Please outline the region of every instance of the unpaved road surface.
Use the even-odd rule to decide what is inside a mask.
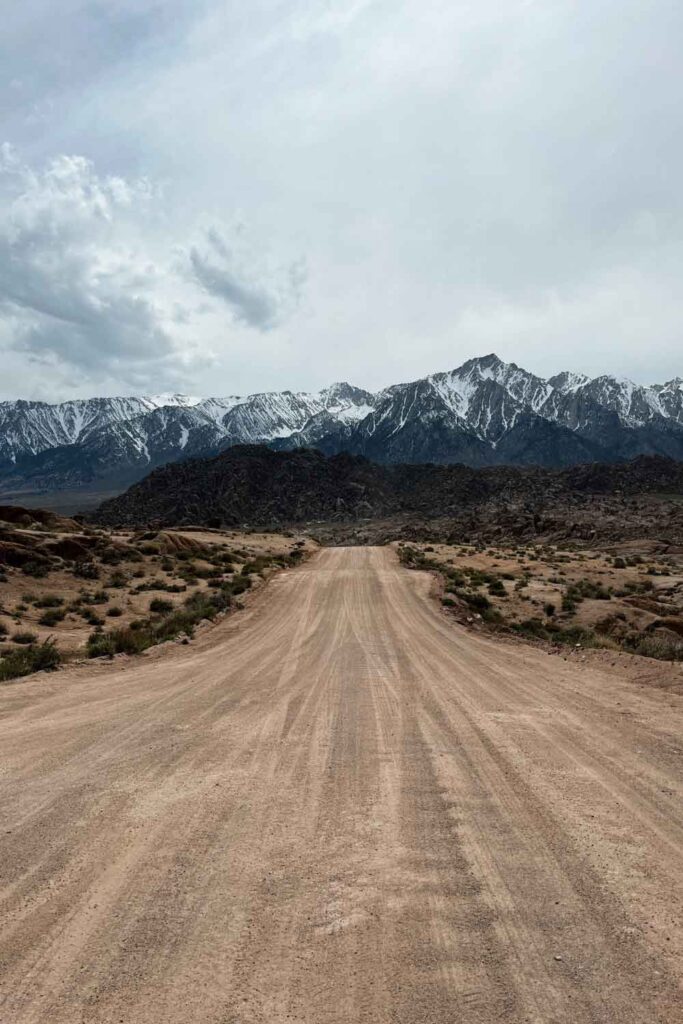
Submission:
[[[616,670],[600,670],[539,651],[466,634],[447,620],[430,594],[430,577],[401,568],[390,549],[324,549],[308,563],[275,579],[247,610],[202,635],[196,644],[109,666],[87,666],[0,689],[0,1021],[4,1023],[263,1024],[347,1022],[559,1024],[681,1022],[682,746],[680,698],[622,680]]]

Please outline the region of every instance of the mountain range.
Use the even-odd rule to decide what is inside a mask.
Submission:
[[[200,398],[182,395],[74,400],[55,405],[22,400],[0,402],[0,493],[12,493],[88,489],[122,489],[160,465],[189,457],[214,455],[235,444],[266,444],[280,451],[314,447],[329,455],[345,451],[385,463],[462,463],[474,467],[511,464],[561,467],[590,462],[618,462],[643,454],[659,454],[683,460],[683,379],[647,386],[611,376],[589,377],[565,371],[545,380],[492,354],[469,360],[455,370],[433,374],[413,382],[394,385],[375,393],[341,382],[315,393],[284,391],[218,398]]]

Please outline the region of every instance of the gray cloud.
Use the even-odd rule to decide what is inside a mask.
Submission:
[[[216,227],[204,233],[209,259],[193,246],[188,255],[193,274],[181,273],[171,255],[178,246],[165,238],[155,245],[148,236],[158,226],[162,197],[147,181],[98,176],[93,164],[81,157],[57,157],[37,171],[25,165],[10,146],[0,149],[0,316],[4,324],[0,337],[6,348],[26,355],[31,363],[60,368],[63,376],[101,387],[102,378],[119,382],[119,387],[138,388],[153,379],[156,386],[182,386],[196,359],[205,363],[212,357],[205,347],[193,350],[185,338],[188,332],[202,327],[216,309],[200,300],[203,292],[229,305],[239,323],[264,330],[273,325],[293,289],[269,292],[259,281],[245,253],[239,259]]]
[[[226,303],[238,321],[263,330],[272,328],[275,324],[279,311],[277,298],[258,285],[248,283],[240,278],[240,271],[234,267],[235,259],[224,239],[213,229],[206,234],[207,248],[202,254],[196,246],[191,248],[189,258],[194,276],[204,290]]]
[[[118,178],[99,178],[90,164],[81,158],[57,158],[38,174],[22,164],[16,154],[6,147],[0,171],[0,305],[11,327],[10,346],[40,360],[54,357],[84,375],[115,369],[123,380],[138,378],[140,365],[161,367],[169,362],[174,347],[153,300],[157,269],[128,245],[126,226],[130,217],[142,216],[150,194],[145,182],[132,185]]]
[[[644,380],[681,374],[680,275],[683,258],[683,143],[676,129],[683,98],[677,43],[683,34],[683,7],[668,0],[595,0],[583,3],[483,0],[475,4],[447,4],[440,0],[357,0],[338,6],[323,0],[253,0],[248,7],[211,0],[63,0],[27,0],[4,15],[3,125],[34,168],[63,152],[86,154],[103,177],[164,182],[166,207],[149,216],[117,217],[116,243],[147,255],[136,269],[143,285],[106,291],[103,277],[94,294],[87,270],[75,262],[66,277],[90,297],[79,316],[108,305],[122,323],[144,320],[144,310],[116,305],[133,290],[150,318],[140,345],[158,353],[149,362],[152,385],[156,358],[176,368],[187,389],[206,391],[316,386],[346,376],[373,387],[447,366],[491,348],[543,374],[567,367],[593,373],[616,371]],[[304,296],[286,269],[303,252],[310,271]],[[244,253],[226,224],[248,223],[253,252]],[[69,289],[54,282],[49,301],[65,303]],[[27,351],[36,355],[43,343],[29,334]],[[54,359],[69,342],[53,336]],[[213,240],[196,225],[217,225]],[[169,271],[168,248],[175,248],[176,262]],[[14,392],[24,380],[15,368]]]

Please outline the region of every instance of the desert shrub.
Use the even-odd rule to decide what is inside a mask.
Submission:
[[[99,605],[107,603],[109,599],[109,594],[101,589],[91,593],[86,592],[81,594],[81,600],[83,604],[92,606],[95,605]]]
[[[612,592],[601,584],[588,579],[583,579],[568,585],[563,598],[563,611],[575,611],[576,605],[585,599],[604,600],[611,600]]]
[[[442,605],[449,607],[455,607],[457,603],[451,598],[446,596],[442,598]]]
[[[484,594],[476,593],[472,593],[468,591],[462,590],[458,592],[458,596],[469,605],[472,609],[479,611],[485,610],[491,607],[491,604],[488,598]]]
[[[21,645],[30,645],[35,644],[38,638],[35,633],[28,631],[20,631],[14,633],[11,638],[14,643]]]
[[[0,658],[0,681],[5,681],[25,676],[41,670],[52,670],[58,667],[61,662],[61,656],[53,641],[49,640],[41,644],[32,644],[20,650],[11,651]]]
[[[505,621],[503,616],[499,610],[493,607],[488,608],[483,610],[481,614],[484,621],[491,625],[501,624]]]
[[[106,545],[100,552],[100,558],[103,564],[114,566],[120,565],[121,561],[130,559],[137,560],[138,556],[137,550],[133,548],[116,547],[112,545]]]
[[[152,613],[161,614],[172,612],[174,606],[172,602],[161,598],[155,598],[150,602],[149,609]]]
[[[48,594],[38,599],[34,599],[35,607],[41,609],[53,609],[61,607],[64,603],[64,599],[58,595]]]
[[[115,589],[120,589],[125,587],[128,581],[126,575],[121,571],[116,570],[110,577],[107,582],[108,586]]]
[[[172,639],[182,634],[192,635],[196,624],[205,619],[212,619],[220,612],[228,608],[231,603],[231,595],[223,589],[210,595],[203,593],[195,593],[186,598],[183,608],[176,608],[169,602],[162,599],[154,599],[149,606],[152,611],[152,605],[159,607],[159,602],[164,605],[168,613],[159,619],[149,620],[136,620],[127,627],[106,633],[94,632],[88,642],[88,656],[95,657],[118,653],[137,654],[158,643]]]
[[[507,593],[504,585],[501,579],[497,578],[493,578],[489,584],[488,591],[492,596],[502,597],[506,597]]]
[[[0,621],[0,638],[3,638],[7,636],[9,631],[7,626],[4,622]]]
[[[530,618],[512,625],[513,632],[533,638],[541,639],[565,645],[588,647],[595,647],[600,646],[600,641],[592,630],[578,626],[574,626],[564,629],[554,622],[544,622],[538,618]]]
[[[38,561],[30,560],[23,565],[22,570],[24,575],[35,578],[43,578],[47,576],[49,571],[46,564]]]
[[[193,635],[195,625],[198,621],[193,613],[186,610],[179,609],[161,620],[154,628],[154,633],[156,642],[162,642],[166,640],[172,639],[182,634]]]
[[[625,593],[633,594],[646,594],[654,592],[654,585],[651,579],[644,579],[639,581],[627,581],[624,586]]]
[[[547,617],[552,617],[556,614],[556,609],[555,605],[551,602],[546,602],[544,605],[544,611]]]
[[[76,563],[73,570],[73,573],[76,577],[88,580],[97,580],[100,574],[99,569],[95,562],[91,560],[83,560]]]
[[[138,594],[150,591],[167,591],[167,586],[166,582],[155,577],[153,577],[136,586],[133,592]]]
[[[102,626],[105,620],[96,612],[89,608],[81,610],[81,614],[84,620],[89,624],[95,626]]]
[[[623,557],[619,557],[619,556],[614,558],[613,562],[613,566],[618,569],[626,569],[626,561]]]
[[[64,609],[51,607],[45,610],[38,620],[40,625],[51,627],[56,625],[64,619],[66,613]]]
[[[683,641],[675,640],[669,638],[653,636],[643,636],[637,635],[628,639],[625,645],[636,654],[660,660],[672,661],[683,661]]]
[[[560,629],[552,633],[553,639],[563,644],[580,645],[583,647],[599,647],[600,643],[594,631],[585,627],[573,626],[566,629]]]
[[[111,637],[114,647],[116,653],[135,654],[141,653],[149,647],[153,645],[155,641],[154,636],[148,628],[132,630],[129,628],[123,628],[112,631],[109,635]]]
[[[117,653],[134,654],[139,654],[154,644],[156,640],[148,624],[144,624],[141,628],[126,627],[114,630],[108,633],[97,631],[89,637],[87,645],[89,657],[110,656]]]
[[[107,611],[107,616],[112,618],[117,617],[121,617],[123,613],[122,609],[118,606],[111,606]]]
[[[86,646],[88,657],[92,658],[104,656],[113,656],[116,652],[114,642],[111,635],[100,632],[94,632],[88,639]]]
[[[517,633],[526,636],[543,639],[550,640],[550,634],[542,620],[538,618],[528,618],[519,623],[512,624],[512,630]]]
[[[147,542],[140,545],[140,552],[145,555],[157,555],[160,553],[160,549],[159,545],[155,543],[151,543]]]

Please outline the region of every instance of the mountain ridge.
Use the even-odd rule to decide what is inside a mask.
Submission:
[[[204,398],[179,394],[154,396],[81,399],[55,404],[22,400],[0,402],[0,492],[45,491],[93,486],[104,481],[127,485],[160,465],[180,459],[214,454],[234,444],[267,444],[279,450],[315,447],[329,455],[345,450],[381,462],[461,462],[473,466],[513,464],[559,467],[591,461],[623,461],[645,453],[683,459],[683,381],[679,376],[662,384],[642,385],[614,376],[589,377],[566,370],[544,379],[492,354],[468,360],[459,367],[372,392],[342,381],[316,392],[286,391]]]

